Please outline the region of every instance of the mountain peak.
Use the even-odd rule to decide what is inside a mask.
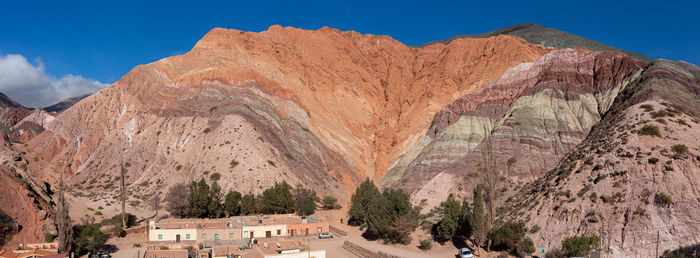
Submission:
[[[573,34],[537,24],[519,24],[484,33],[471,35],[458,35],[447,39],[428,42],[422,47],[438,43],[442,43],[446,44],[458,38],[485,38],[503,34],[516,36],[522,38],[531,43],[548,47],[561,48],[572,48],[583,47],[590,50],[597,51],[614,51],[623,53],[631,57],[649,63],[652,59],[641,54],[616,48],[590,39],[581,37]]]

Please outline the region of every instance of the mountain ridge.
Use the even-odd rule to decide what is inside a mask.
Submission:
[[[653,59],[638,53],[620,49],[586,38],[582,37],[576,35],[537,24],[519,24],[484,33],[471,35],[458,35],[447,39],[432,41],[425,44],[420,47],[425,47],[434,44],[441,43],[445,44],[459,38],[478,38],[489,37],[497,35],[512,35],[520,37],[534,44],[538,44],[549,47],[562,48],[573,48],[582,47],[596,51],[613,51],[620,52],[639,60],[648,63],[652,61]]]

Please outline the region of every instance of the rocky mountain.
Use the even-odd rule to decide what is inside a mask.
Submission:
[[[413,202],[430,210],[452,193],[470,200],[472,188],[480,182],[479,167],[488,141],[503,172],[500,219],[522,220],[542,228],[534,237],[537,247],[555,248],[566,235],[602,233],[603,243],[616,255],[650,255],[648,241],[654,232],[660,232],[668,248],[700,241],[692,234],[697,227],[700,130],[696,130],[700,108],[700,68],[682,61],[656,60],[538,25],[519,25],[484,34],[458,37],[420,47],[409,47],[389,37],[325,28],[314,31],[277,26],[258,33],[216,28],[209,32],[188,52],[134,68],[117,82],[94,94],[47,108],[49,112],[9,106],[0,110],[2,122],[2,180],[32,186],[6,194],[10,196],[30,195],[39,201],[32,211],[46,210],[50,219],[50,186],[62,171],[70,179],[72,200],[106,208],[116,204],[120,166],[126,167],[130,208],[140,207],[154,194],[161,194],[173,185],[203,178],[217,182],[226,190],[257,193],[281,180],[313,188],[320,194],[333,194],[346,204],[355,186],[367,177],[384,187],[401,188],[411,193]],[[42,218],[31,223],[41,226]],[[72,101],[78,102],[61,112]]]
[[[13,148],[12,143],[25,141],[44,130],[42,126],[50,122],[52,117],[46,112],[39,110],[30,110],[23,107],[4,95],[0,93],[2,106],[0,108],[0,182],[4,185],[0,189],[0,208],[10,216],[15,219],[23,229],[14,235],[10,241],[2,247],[9,249],[15,248],[21,243],[31,243],[43,241],[44,232],[56,233],[53,221],[54,206],[50,196],[51,192],[49,186],[39,179],[28,169],[28,162],[22,153]],[[38,131],[28,131],[33,124],[39,127],[30,129]]]
[[[42,109],[48,112],[53,112],[60,113],[74,105],[76,103],[85,98],[89,96],[91,94],[88,94],[80,96],[65,99],[57,103],[47,107],[46,107]]]
[[[0,92],[0,129],[8,139],[9,142],[26,142],[34,136],[40,134],[48,124],[52,122],[54,117],[52,115],[41,109],[28,109],[17,103],[5,95]]]
[[[244,192],[258,192],[277,181],[286,180],[293,184],[300,183],[347,198],[350,190],[364,177],[380,177],[391,161],[420,138],[428,128],[431,116],[445,105],[495,79],[507,69],[520,63],[534,61],[551,50],[511,36],[500,36],[483,39],[465,39],[418,49],[409,47],[387,36],[364,35],[351,31],[345,32],[328,28],[313,31],[273,26],[269,30],[258,33],[221,29],[213,29],[189,52],[135,68],[113,85],[84,99],[57,116],[45,132],[27,143],[27,151],[38,156],[43,162],[32,163],[47,181],[55,177],[56,171],[65,170],[75,176],[71,179],[77,190],[87,194],[94,189],[117,190],[114,183],[120,162],[127,165],[131,189],[146,193],[164,189],[175,183],[220,175],[219,183],[226,189],[235,189]],[[103,195],[99,202],[112,202],[110,195]]]
[[[539,177],[546,171],[555,167],[563,156],[579,144],[609,108],[620,91],[639,75],[644,64],[620,53],[564,49],[551,52],[535,62],[522,64],[510,69],[499,78],[480,89],[458,99],[436,114],[428,131],[421,141],[393,163],[384,181],[387,186],[405,189],[413,194],[414,203],[427,202],[426,207],[432,208],[450,194],[471,193],[471,188],[477,184],[468,182],[478,179],[478,165],[482,161],[484,140],[490,138],[493,150],[500,158],[501,167],[508,170],[505,175],[518,182],[526,182]]]
[[[609,110],[581,143],[564,157],[560,163],[541,178],[526,185],[512,195],[512,202],[507,202],[506,217],[524,219],[531,225],[539,225],[541,229],[534,240],[542,246],[553,246],[566,236],[584,234],[601,236],[603,246],[616,256],[652,256],[655,249],[657,233],[663,250],[700,242],[698,234],[700,207],[699,177],[700,173],[700,95],[700,78],[674,62],[658,60],[645,67],[641,74],[619,93]]]
[[[611,51],[620,52],[634,58],[649,63],[652,59],[641,54],[619,49],[587,38],[585,38],[562,31],[536,24],[520,24],[508,27],[480,34],[470,35],[458,35],[447,39],[428,42],[424,46],[440,43],[446,44],[456,39],[463,38],[485,38],[500,35],[513,35],[524,39],[533,44],[538,44],[549,47],[560,48],[573,48],[582,47],[590,50],[599,51]]]
[[[16,102],[4,94],[2,93],[0,93],[0,108],[16,108],[23,107],[22,105]]]

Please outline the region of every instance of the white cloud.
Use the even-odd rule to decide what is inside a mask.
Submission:
[[[0,91],[14,100],[23,105],[29,107],[45,107],[56,103],[67,98],[89,94],[96,92],[109,85],[94,80],[85,78],[79,75],[74,75],[70,74],[58,79],[46,74],[44,65],[39,59],[36,66],[28,62],[23,55],[8,54],[0,57]]]

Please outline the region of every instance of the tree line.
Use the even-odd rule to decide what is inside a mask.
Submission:
[[[217,218],[242,215],[259,214],[284,214],[295,213],[301,216],[308,216],[315,212],[319,202],[324,209],[338,208],[337,199],[332,196],[324,196],[322,201],[314,190],[307,189],[298,184],[294,189],[285,181],[273,185],[257,195],[250,193],[244,195],[237,191],[231,190],[224,194],[216,181],[209,184],[203,179],[197,182],[193,181],[187,185],[181,183],[170,188],[166,196],[166,210],[177,217],[184,218],[188,217],[201,218]]]

